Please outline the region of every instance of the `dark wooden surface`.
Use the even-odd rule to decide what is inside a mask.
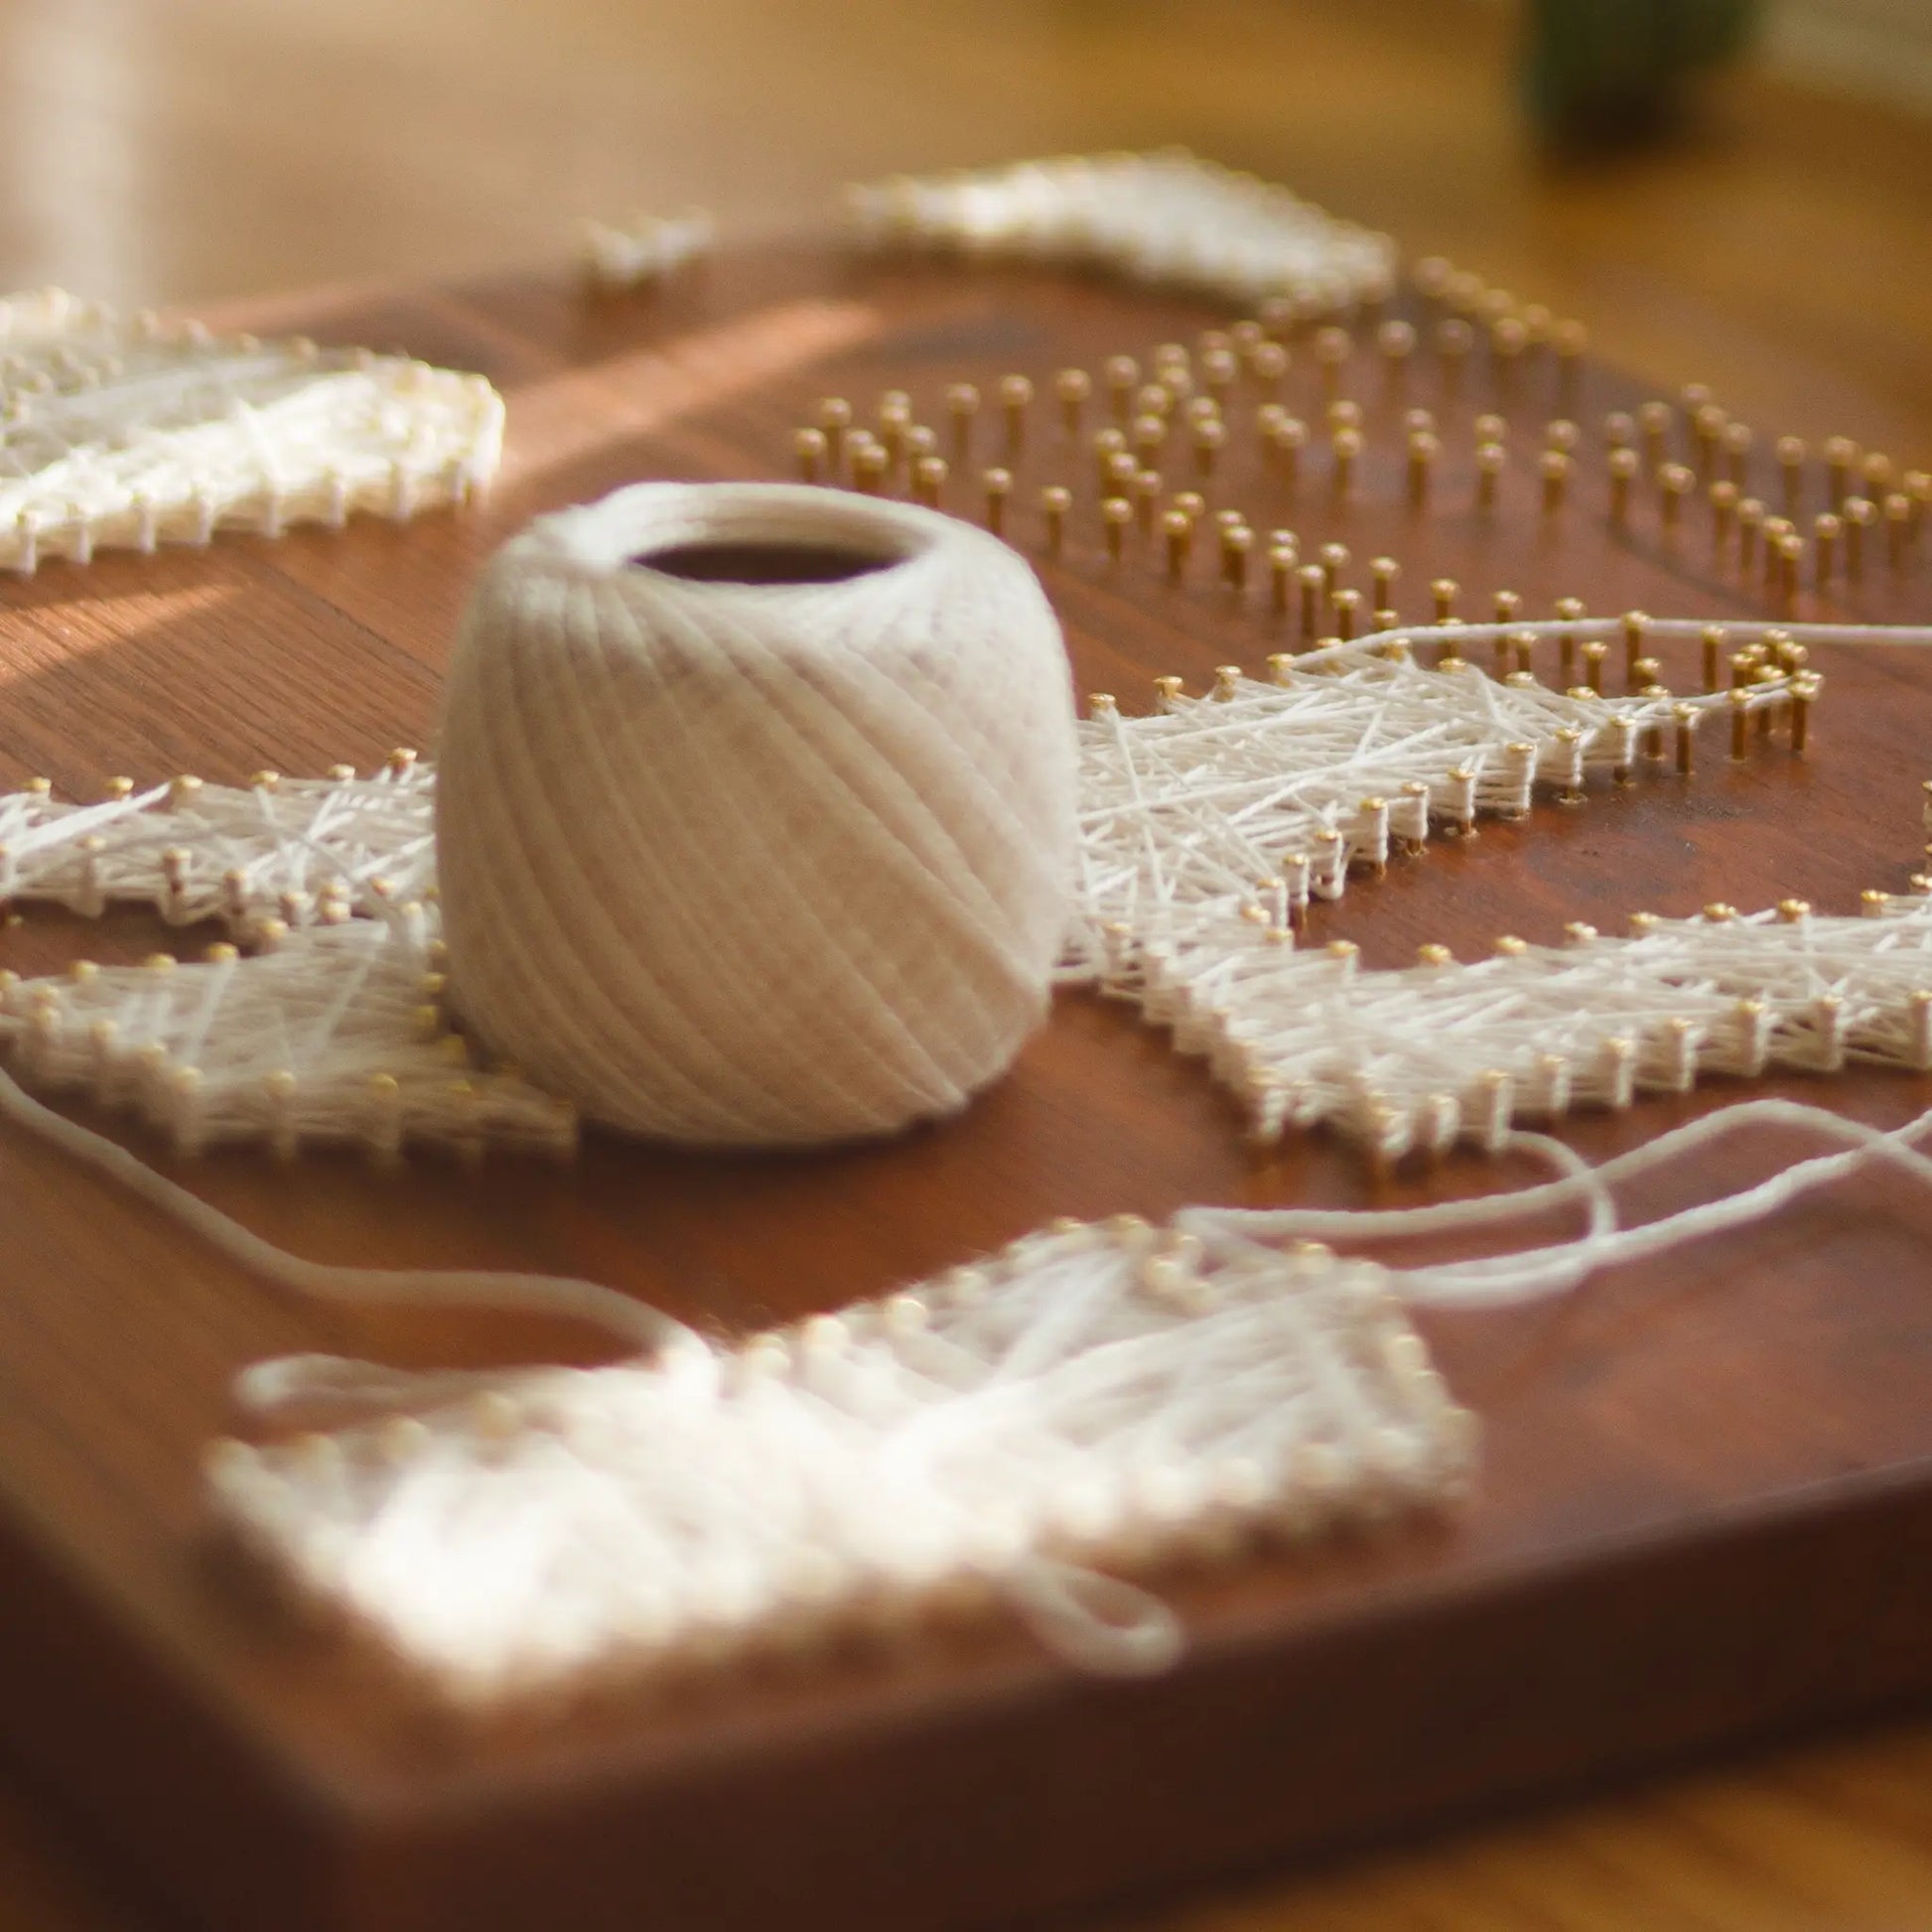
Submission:
[[[387,1659],[284,1625],[209,1552],[196,1469],[235,1367],[277,1349],[324,1344],[424,1362],[593,1353],[593,1341],[539,1324],[345,1315],[291,1307],[51,1155],[10,1135],[0,1306],[0,1629],[6,1733],[99,1830],[210,1923],[332,1925],[926,1923],[1043,1910],[1158,1887],[1918,1694],[1932,1678],[1922,1617],[1932,1527],[1925,1249],[1932,1203],[1869,1177],[1727,1242],[1604,1280],[1562,1307],[1427,1324],[1449,1380],[1489,1425],[1483,1490],[1467,1519],[1322,1555],[1166,1580],[1196,1636],[1182,1669],[1148,1686],[1078,1682],[1000,1628],[949,1632],[900,1655],[614,1696],[594,1708],[450,1729]],[[44,571],[0,615],[0,764],[87,796],[112,772],[304,770],[428,735],[441,656],[479,558],[528,515],[645,475],[771,475],[816,396],[908,388],[931,419],[944,383],[1142,349],[1224,319],[1205,309],[1029,273],[872,270],[805,248],[726,264],[664,296],[584,304],[567,285],[530,278],[280,308],[273,321],[486,370],[511,397],[510,452],[487,507],[461,515]],[[479,1176],[423,1160],[395,1178],[326,1158],[286,1171],[243,1155],[196,1166],[196,1186],[305,1254],[581,1270],[727,1331],[876,1292],[998,1243],[1050,1216],[1223,1201],[1412,1199],[1509,1179],[1467,1159],[1378,1184],[1322,1142],[1252,1152],[1207,1079],[1120,1011],[1077,999],[965,1120],[883,1149],[779,1159],[697,1159],[595,1138],[575,1170],[496,1160]],[[1391,963],[1428,938],[1471,955],[1500,933],[1799,894],[1835,910],[1917,870],[1928,658],[1835,650],[1809,759],[1774,742],[1736,766],[1714,732],[1688,784],[1665,768],[1361,881],[1315,926]],[[1494,588],[1673,615],[1748,615],[1756,595],[1712,566],[1703,514],[1669,550],[1644,499],[1628,541],[1608,543],[1596,507],[1595,418],[1636,393],[1592,370],[1580,403],[1590,480],[1557,524],[1534,512],[1530,455],[1552,398],[1522,379],[1505,514],[1487,528],[1465,512],[1468,409],[1446,414],[1442,510],[1418,522],[1402,508],[1389,432],[1401,404],[1435,402],[1425,368],[1404,399],[1352,380],[1372,430],[1361,496],[1269,501],[1236,462],[1220,483],[1258,521],[1403,559],[1405,610],[1447,569],[1473,616]],[[1139,564],[1108,570],[1083,507],[1067,565],[1050,571],[1081,680],[1140,708],[1151,675],[1257,659],[1284,639],[1207,581],[1173,594]],[[95,933],[34,914],[3,943],[16,968],[153,943],[132,919]],[[1927,1082],[1864,1075],[1783,1088],[1892,1122],[1932,1101]],[[1567,1130],[1594,1152],[1629,1144],[1729,1095],[1722,1090]],[[1929,616],[1924,561],[1816,614]],[[1672,1179],[1648,1205],[1732,1181],[1793,1150],[1766,1139]],[[1013,526],[1028,538],[1037,484],[1066,469],[1038,404]]]

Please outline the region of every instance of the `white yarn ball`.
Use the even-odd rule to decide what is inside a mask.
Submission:
[[[1056,620],[1029,566],[987,532],[914,506],[800,485],[646,483],[538,521],[495,555],[473,597],[449,674],[439,753],[437,837],[451,997],[465,1027],[593,1119],[647,1135],[706,1145],[801,1144],[877,1135],[955,1110],[1004,1070],[1044,1014],[1067,919],[1075,840],[1076,752],[1069,672]],[[875,566],[845,581],[754,584],[673,575],[674,551],[723,545],[791,546],[859,555]]]

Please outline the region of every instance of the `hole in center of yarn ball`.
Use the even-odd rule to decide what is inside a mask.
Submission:
[[[633,561],[665,575],[695,582],[759,585],[828,584],[848,581],[885,571],[901,561],[900,556],[844,545],[806,542],[714,540],[685,543],[642,554]]]

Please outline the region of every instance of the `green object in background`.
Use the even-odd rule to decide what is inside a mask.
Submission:
[[[1597,146],[1642,138],[1667,124],[1677,109],[1686,77],[1733,54],[1745,46],[1758,12],[1757,0],[1527,0],[1528,40],[1525,78],[1531,112],[1544,135],[1561,146]]]

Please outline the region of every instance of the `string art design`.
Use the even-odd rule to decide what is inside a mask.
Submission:
[[[1841,1064],[1847,1055],[1923,1066],[1932,898],[1866,899],[1884,918],[1708,914],[1557,950],[1505,941],[1495,961],[1361,972],[1348,945],[1298,952],[1294,924],[1310,896],[1338,896],[1351,865],[1384,866],[1394,848],[1486,813],[1527,811],[1539,783],[1575,798],[1591,774],[1640,767],[1649,737],[1723,714],[1747,746],[1751,719],[1794,712],[1819,689],[1808,671],[1671,705],[1496,683],[1460,657],[1424,669],[1412,647],[1443,634],[1426,625],[1277,663],[1272,685],[1226,673],[1207,699],[1168,691],[1161,714],[1128,720],[1106,703],[1081,728],[1082,852],[1063,979],[1134,999],[1232,1087],[1264,1135],[1323,1122],[1387,1157],[1463,1138],[1491,1146],[1510,1121],[1686,1085],[1703,1071]],[[478,1153],[487,1144],[571,1150],[575,1111],[503,1066],[482,1063],[444,1004],[429,763],[399,752],[381,772],[220,787],[188,778],[84,806],[57,802],[42,784],[0,798],[0,897],[53,902],[93,917],[114,901],[148,904],[174,925],[219,919],[231,935],[200,962],[73,968],[65,976],[0,979],[0,1032],[24,1080],[130,1108],[188,1152],[227,1141],[265,1141],[286,1155],[308,1144],[360,1144],[385,1159],[413,1141]]]
[[[380,1394],[437,1401],[421,1419],[392,1419],[264,1449],[223,1443],[208,1462],[215,1497],[240,1538],[313,1600],[369,1626],[462,1703],[764,1649],[790,1651],[857,1626],[889,1631],[930,1615],[1004,1600],[1061,1652],[1094,1670],[1153,1671],[1173,1662],[1181,1634],[1168,1607],[1108,1576],[1442,1504],[1467,1482],[1475,1421],[1451,1401],[1379,1267],[1311,1247],[1286,1254],[1121,1218],[1098,1225],[1060,1223],[973,1267],[724,1349],[686,1333],[647,1364],[494,1377],[387,1378]],[[279,1394],[295,1402],[343,1386],[345,1363],[299,1357],[281,1367]]]
[[[588,217],[579,224],[579,255],[586,273],[596,287],[613,290],[633,288],[660,281],[713,251],[716,241],[716,224],[707,210],[693,209],[675,217],[639,213],[627,223],[614,224]]]
[[[300,521],[340,526],[352,511],[373,510],[398,518],[464,498],[487,480],[499,462],[503,401],[485,379],[358,349],[325,349],[304,339],[277,342],[213,334],[199,322],[169,323],[147,313],[128,317],[55,290],[0,301],[0,566],[30,576],[51,555],[83,564],[103,545],[150,551],[159,543],[207,544],[219,529],[245,529],[271,536]]]
[[[1289,302],[1298,315],[1323,314],[1387,294],[1395,276],[1395,250],[1388,238],[1334,218],[1287,190],[1209,163],[1178,149],[1154,153],[1058,158],[943,176],[900,179],[849,191],[849,213],[860,240],[873,247],[955,248],[979,256],[1005,255],[1103,266],[1137,281],[1194,290],[1257,304],[1268,298]]]

